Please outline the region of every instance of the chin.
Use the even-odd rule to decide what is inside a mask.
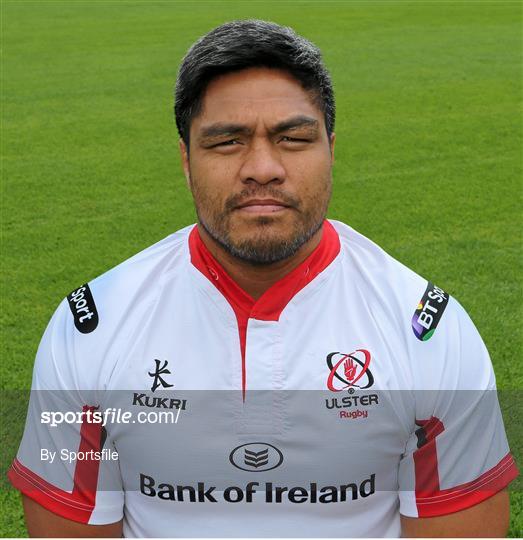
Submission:
[[[241,231],[233,231],[230,237],[233,243],[237,245],[249,245],[262,247],[268,245],[273,245],[291,243],[297,235],[295,227],[289,224],[284,226],[270,222],[266,223],[262,217],[254,229],[250,227]]]
[[[249,216],[243,216],[241,220],[243,227],[247,230],[253,227],[278,227],[282,229],[286,228],[291,224],[284,225],[285,222],[289,222],[288,216],[282,215],[285,213],[275,212],[277,213],[256,214]]]

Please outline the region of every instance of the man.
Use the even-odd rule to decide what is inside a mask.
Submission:
[[[237,21],[220,26],[199,40],[186,54],[177,80],[175,109],[183,166],[198,214],[198,224],[181,230],[70,294],[51,319],[37,355],[28,420],[20,450],[9,474],[12,483],[23,492],[29,534],[43,536],[382,536],[504,536],[508,526],[508,495],[504,489],[517,473],[504,433],[489,355],[467,314],[447,293],[408,270],[347,225],[325,220],[331,192],[334,151],[334,97],[330,79],[317,48],[288,28],[261,21]],[[177,411],[174,426],[128,423],[113,415],[106,424],[89,418],[89,414],[122,411]],[[49,412],[77,413],[80,420],[50,425]],[[52,458],[64,450],[84,452],[71,460]],[[117,454],[112,460],[100,455],[102,448]]]

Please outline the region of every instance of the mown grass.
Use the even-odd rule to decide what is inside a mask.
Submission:
[[[0,291],[2,336],[2,471],[13,456],[23,422],[24,398],[12,391],[30,387],[32,362],[40,336],[58,301],[74,288],[184,225],[194,221],[194,212],[180,169],[172,110],[172,90],[179,60],[195,38],[221,22],[235,18],[259,17],[290,25],[321,46],[335,82],[338,112],[334,195],[329,216],[349,223],[410,267],[452,293],[468,309],[491,353],[500,388],[507,389],[508,429],[513,447],[520,445],[522,370],[521,363],[521,194],[521,4],[517,2],[291,1],[265,2],[2,1],[2,278]],[[2,479],[0,532],[5,536],[25,536],[18,496]],[[520,481],[513,486],[511,536],[523,535],[523,500]]]

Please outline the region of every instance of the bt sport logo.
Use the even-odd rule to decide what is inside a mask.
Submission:
[[[427,341],[432,337],[447,305],[449,300],[449,295],[440,288],[429,282],[425,291],[413,315],[411,323],[414,334],[421,341]]]

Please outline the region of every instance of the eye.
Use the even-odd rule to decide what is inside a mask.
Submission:
[[[224,141],[213,145],[213,147],[228,146],[232,146],[240,143],[239,142],[237,139],[232,139],[230,140]]]
[[[307,139],[291,137],[289,136],[282,136],[281,139],[282,143],[283,142],[304,143],[309,141]]]

